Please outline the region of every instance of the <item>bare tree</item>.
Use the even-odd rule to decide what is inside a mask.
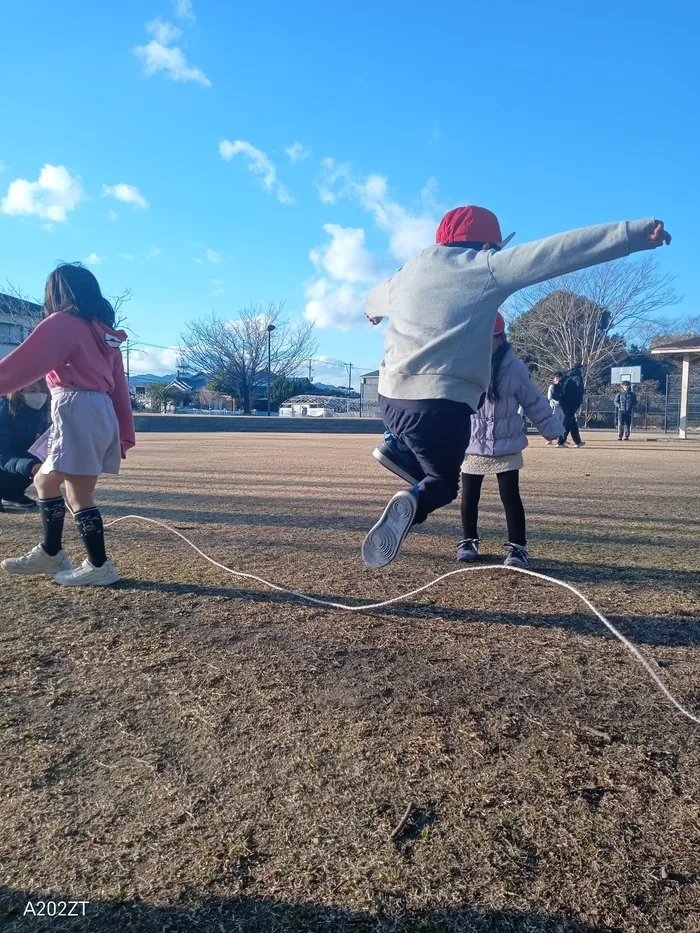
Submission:
[[[655,257],[647,256],[641,261],[626,260],[603,264],[525,289],[512,298],[509,308],[511,322],[509,334],[514,345],[540,369],[567,369],[578,361],[583,365],[587,389],[595,384],[604,368],[624,359],[629,344],[647,345],[650,332],[663,326],[658,313],[681,300],[673,288],[673,276],[659,271]]]
[[[271,341],[270,369],[276,378],[293,374],[305,360],[314,355],[317,346],[312,334],[313,324],[292,324],[283,316],[284,302],[270,302],[265,306],[252,304],[239,310],[235,319],[227,320],[215,315],[189,322],[186,331],[181,337],[181,353],[183,360],[189,367],[210,374],[217,391],[235,396],[240,401],[245,412],[250,412],[252,393],[262,386],[267,369],[269,326],[274,328]]]

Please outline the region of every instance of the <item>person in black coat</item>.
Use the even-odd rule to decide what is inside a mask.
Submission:
[[[614,402],[617,414],[618,422],[618,441],[622,441],[624,436],[624,440],[629,440],[633,418],[633,414],[638,402],[637,397],[632,389],[630,381],[623,381],[621,384],[622,390],[615,395]]]
[[[570,432],[575,447],[582,447],[585,443],[581,438],[576,413],[581,406],[584,396],[584,381],[581,363],[575,363],[573,367],[564,375],[562,392],[559,401],[564,417],[564,433],[559,439],[557,447],[567,446],[567,439]]]
[[[49,425],[49,396],[46,385],[41,381],[0,399],[0,511],[6,507],[28,509],[36,507],[36,502],[24,494],[31,483],[42,462],[29,452],[38,437],[45,432]]]

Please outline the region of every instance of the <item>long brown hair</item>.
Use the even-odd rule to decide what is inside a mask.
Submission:
[[[115,325],[115,312],[109,301],[103,297],[96,277],[80,263],[65,263],[59,265],[49,276],[46,284],[43,314],[47,317],[56,312],[61,311],[80,317],[90,323],[96,318],[111,328]]]
[[[23,392],[31,386],[27,386],[22,389],[18,390],[7,395],[9,412],[12,417],[16,417],[18,404],[22,399]],[[47,392],[47,400],[41,410],[46,420],[49,419],[51,404],[48,388],[44,380],[40,379],[30,385],[40,387],[40,391]]]

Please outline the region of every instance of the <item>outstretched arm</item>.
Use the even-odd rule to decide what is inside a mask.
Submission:
[[[74,339],[70,322],[64,319],[69,316],[62,314],[55,314],[43,320],[20,345],[0,362],[0,395],[5,395],[25,387],[41,379],[58,366],[66,362]]]
[[[604,224],[577,229],[502,251],[489,253],[488,260],[493,276],[505,297],[525,287],[598,264],[624,257],[634,252],[655,248],[671,241],[671,237],[663,226],[663,222],[650,218],[645,220]]]

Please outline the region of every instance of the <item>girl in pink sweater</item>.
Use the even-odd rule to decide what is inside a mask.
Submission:
[[[38,493],[43,529],[43,542],[24,556],[3,560],[1,568],[14,574],[51,574],[57,584],[76,586],[98,586],[116,583],[120,577],[105,552],[102,518],[93,498],[98,477],[103,473],[119,474],[120,461],[135,443],[134,422],[120,348],[127,335],[114,329],[115,317],[113,308],[102,295],[95,276],[79,264],[63,264],[50,274],[45,287],[44,319],[20,346],[0,362],[0,395],[11,393],[44,377],[51,393],[52,426],[29,451],[43,462],[33,481]],[[61,544],[65,510],[62,486],[88,554],[81,567],[73,568]]]

